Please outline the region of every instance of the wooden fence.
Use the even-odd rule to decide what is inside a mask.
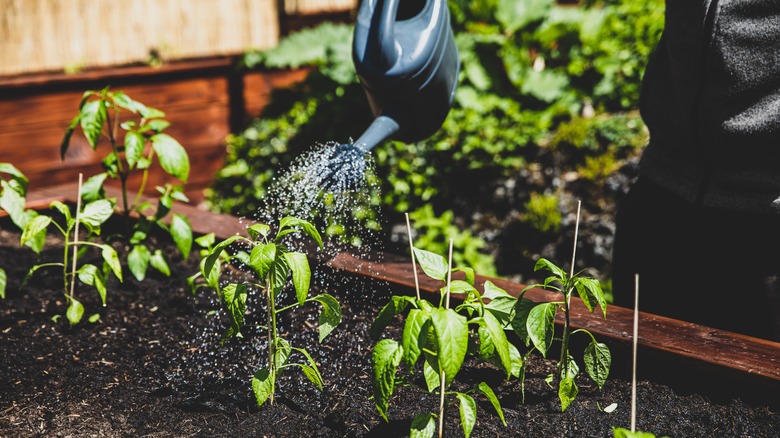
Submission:
[[[0,0],[0,76],[49,71],[78,71],[86,68],[144,63],[237,54],[249,49],[262,49],[271,47],[278,43],[282,29],[280,18],[286,15],[312,15],[352,10],[358,4],[356,0],[266,0]]]

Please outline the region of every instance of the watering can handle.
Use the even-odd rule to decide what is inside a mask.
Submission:
[[[394,29],[398,7],[400,0],[381,0],[381,10],[375,9],[371,21],[371,33],[369,36],[371,45],[377,49],[373,52],[375,57],[374,62],[378,66],[385,71],[389,70],[397,61],[399,54],[399,49],[396,41]]]

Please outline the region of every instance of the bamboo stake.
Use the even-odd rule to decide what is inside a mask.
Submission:
[[[633,321],[633,344],[632,348],[633,352],[632,367],[632,381],[631,404],[631,424],[630,429],[632,433],[635,432],[636,418],[636,379],[637,357],[638,333],[638,324],[639,316],[638,312],[639,290],[639,275],[635,273],[635,301]]]
[[[79,234],[79,219],[81,207],[83,177],[83,173],[79,173],[76,207],[74,233],[72,264],[72,269],[70,289],[70,295],[73,299],[75,291],[76,273],[77,263],[78,247],[77,243],[79,240],[78,236]]]

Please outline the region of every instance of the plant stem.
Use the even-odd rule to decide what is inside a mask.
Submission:
[[[273,273],[272,272],[268,274],[266,285],[268,315],[269,321],[268,325],[269,359],[269,377],[271,380],[270,403],[272,406],[276,403],[274,402],[276,369],[275,353],[276,335],[277,337],[276,328],[275,313],[273,293],[273,286],[272,277]]]
[[[75,216],[74,235],[73,239],[74,243],[79,241],[79,219],[81,207],[83,177],[83,173],[79,173],[76,211]],[[76,277],[77,259],[78,245],[74,244],[73,249],[72,270],[70,288],[70,297],[74,298]],[[66,240],[66,254],[67,252],[67,238]]]
[[[569,368],[569,356],[568,352],[569,348],[570,328],[570,302],[574,287],[573,279],[575,274],[576,251],[577,245],[579,224],[580,220],[581,202],[582,201],[578,200],[577,207],[577,212],[575,226],[574,240],[571,265],[569,278],[563,288],[565,301],[564,308],[564,324],[562,338],[562,342],[560,363],[562,364],[563,377],[567,377]]]

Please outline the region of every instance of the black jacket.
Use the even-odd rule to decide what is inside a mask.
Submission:
[[[642,116],[650,131],[650,141],[639,164],[641,174],[689,201],[709,206],[750,211],[780,212],[780,0],[673,0],[666,2],[666,20],[663,34],[645,70],[640,105]]]

